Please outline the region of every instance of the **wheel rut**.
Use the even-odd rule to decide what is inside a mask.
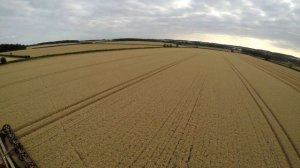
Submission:
[[[150,54],[149,55],[137,56],[135,56],[123,58],[107,61],[104,61],[91,64],[80,66],[75,67],[63,70],[57,71],[50,73],[45,74],[36,76],[29,78],[16,81],[5,84],[1,86],[0,85],[0,89],[3,88],[10,86],[15,85],[26,82],[37,79],[44,78],[49,76],[56,75],[62,73],[68,72],[80,69],[88,68],[101,65],[104,64],[117,62],[127,60],[141,58],[143,58],[147,56],[154,56]]]
[[[296,86],[292,83],[294,82],[287,81],[287,80],[275,75],[261,66],[259,65],[257,65],[253,63],[246,60],[244,61],[246,62],[250,65],[251,65],[264,72],[271,76],[287,85],[299,93],[300,93],[300,89]]]
[[[277,117],[269,106],[262,97],[247,79],[236,67],[228,58],[224,57],[234,72],[240,80],[241,82],[249,93],[255,103],[256,104],[267,123],[275,137],[287,161],[290,167],[295,167],[294,164],[296,165],[300,163],[293,162],[290,158],[290,156],[295,156],[292,158],[300,158],[299,152],[294,142],[291,138],[287,131],[283,126]],[[280,128],[281,131],[276,131],[275,127],[277,127],[276,126]],[[289,148],[291,147],[293,151],[288,151],[287,149]],[[271,120],[275,121],[275,126],[274,124],[273,125]],[[283,141],[287,141],[289,143],[288,144],[283,142]]]
[[[65,117],[82,109],[99,101],[108,97],[121,91],[145,80],[164,71],[177,65],[190,59],[195,56],[191,56],[173,62],[169,64],[160,67],[131,79],[123,82],[110,88],[104,90],[94,94],[79,101],[73,103],[69,105],[55,111],[47,115],[20,126],[15,129],[15,130],[19,135],[20,139],[21,138],[30,134],[41,128],[51,124]]]
[[[175,107],[169,115],[164,121],[163,123],[143,148],[129,165],[129,167],[135,167],[136,162],[139,160],[146,151],[153,143],[155,139],[155,138],[159,138],[159,135],[164,128],[167,122],[172,122],[176,128],[170,127],[170,129],[172,128],[174,129],[171,134],[170,137],[176,139],[176,144],[171,154],[169,155],[172,157],[166,160],[166,164],[170,164],[173,154],[177,151],[179,144],[183,139],[184,133],[180,134],[179,139],[176,138],[175,134],[178,134],[178,131],[179,127],[183,127],[184,132],[186,131],[196,107],[196,106],[199,102],[199,97],[201,97],[202,90],[204,89],[203,85],[204,85],[206,79],[206,75],[203,75],[203,81],[197,95],[198,95],[190,111],[189,112],[187,119],[184,123],[185,124],[181,124],[184,120],[184,118],[180,116],[184,115],[181,110],[177,109],[180,108],[179,104],[186,104],[190,101],[189,97],[186,97],[182,99],[181,100]],[[164,152],[168,152],[167,148],[170,142],[167,140],[163,140],[165,141],[159,145],[164,147],[163,148],[159,153],[157,156],[161,157]],[[149,156],[149,159],[152,159],[155,154],[153,150]],[[149,167],[149,160],[143,164],[145,167]],[[190,87],[196,87],[196,84],[195,86],[197,80],[196,79]],[[155,165],[157,164],[158,160],[156,160],[154,164]],[[174,116],[172,121],[171,116]],[[178,119],[179,117],[179,120],[174,120],[174,119]]]
[[[204,80],[201,85],[201,89],[199,90],[198,95],[196,99],[192,109],[189,115],[188,120],[185,124],[184,128],[184,132],[187,132],[188,124],[190,123],[192,116],[196,109],[198,103],[199,105],[200,103],[201,94],[204,88],[204,85],[206,77],[204,77]],[[176,145],[173,151],[172,156],[174,156],[174,155],[177,150],[180,143],[183,139],[184,134],[183,132],[178,140]],[[187,163],[186,161],[187,167],[189,167],[190,161],[192,155],[193,143],[190,147],[188,158]],[[168,160],[167,167],[169,167],[171,165],[172,157]]]

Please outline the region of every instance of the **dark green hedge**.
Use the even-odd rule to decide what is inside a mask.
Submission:
[[[26,49],[26,46],[25,45],[17,44],[0,44],[0,52],[4,52],[17,50],[21,50]]]

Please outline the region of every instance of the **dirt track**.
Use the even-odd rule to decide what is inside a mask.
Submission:
[[[283,67],[247,56],[225,52],[200,49],[162,48],[152,49],[83,54],[74,58],[72,55],[18,63],[0,67],[0,124],[10,123],[25,147],[36,162],[42,167],[198,167],[300,167],[300,113],[300,73]]]

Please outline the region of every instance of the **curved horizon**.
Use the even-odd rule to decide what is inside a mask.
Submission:
[[[264,1],[252,0],[235,0],[231,1],[219,0],[210,1],[206,0],[200,2],[193,0],[177,0],[161,1],[155,0],[150,2],[142,0],[106,1],[87,0],[87,1],[70,0],[60,1],[57,0],[44,2],[33,0],[14,0],[8,1],[0,0],[0,39],[0,43],[13,43],[32,44],[44,41],[52,41],[68,39],[76,39],[80,40],[89,39],[109,39],[130,37],[163,39],[162,38],[204,41],[234,45],[238,45],[253,48],[266,50],[300,57],[300,35],[299,31],[300,23],[300,2],[295,0],[268,0]]]

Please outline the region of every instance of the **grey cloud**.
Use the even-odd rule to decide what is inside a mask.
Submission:
[[[300,39],[299,35],[300,25],[300,2],[297,0],[231,0],[191,0],[188,6],[184,6],[180,7],[175,5],[175,0],[164,1],[158,0],[147,1],[145,0],[113,0],[109,1],[99,0],[89,0],[85,1],[73,0],[54,0],[50,1],[30,0],[12,0],[8,1],[0,0],[0,43],[16,42],[27,43],[34,43],[44,41],[66,39],[86,39],[109,38],[127,37],[156,38],[171,38],[179,34],[202,33],[225,34],[251,37],[272,40],[279,46],[287,48],[300,49]]]

